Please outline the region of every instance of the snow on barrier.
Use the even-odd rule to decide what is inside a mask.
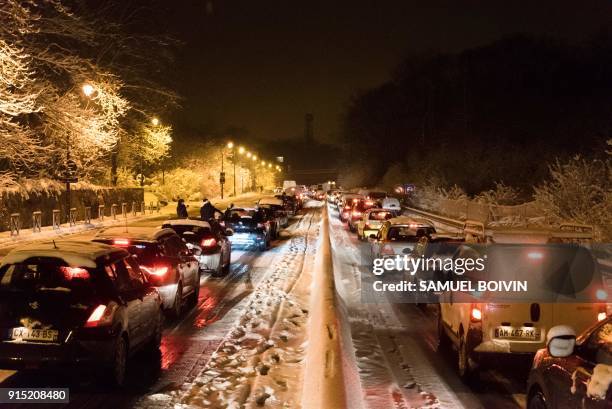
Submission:
[[[309,338],[304,373],[304,382],[302,394],[302,407],[306,409],[316,409],[325,408],[334,409],[349,408],[343,368],[342,332],[340,315],[336,305],[336,292],[334,284],[333,266],[329,233],[329,222],[325,205],[324,212],[318,247],[314,264],[314,271],[312,285],[312,295],[310,301],[310,319],[308,325]]]

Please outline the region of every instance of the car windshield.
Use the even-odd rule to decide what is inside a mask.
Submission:
[[[251,217],[255,214],[255,210],[251,209],[232,209],[230,213],[230,218],[234,219],[234,218],[238,217],[239,218],[247,216]]]
[[[0,292],[47,293],[74,298],[86,298],[94,294],[96,286],[111,284],[109,280],[96,273],[95,269],[66,266],[62,259],[55,258],[33,258],[22,263],[5,265],[0,270]]]

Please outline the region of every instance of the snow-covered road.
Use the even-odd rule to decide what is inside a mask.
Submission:
[[[512,367],[486,371],[478,384],[467,386],[457,377],[454,366],[455,358],[453,352],[443,353],[437,352],[437,310],[434,305],[421,308],[411,304],[396,304],[388,302],[375,304],[363,303],[361,299],[362,281],[365,288],[373,277],[370,271],[369,256],[369,243],[359,241],[337,217],[337,212],[330,207],[329,216],[336,288],[345,310],[350,328],[361,385],[364,408],[373,409],[404,408],[509,408],[524,407],[525,371]]]

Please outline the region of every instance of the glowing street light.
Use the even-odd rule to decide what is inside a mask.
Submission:
[[[82,90],[83,94],[87,97],[90,97],[94,92],[95,91],[94,87],[90,84],[85,84],[82,86]]]
[[[252,158],[254,162],[255,161],[257,160],[257,155],[253,154]]]
[[[233,149],[234,146],[233,141],[232,143],[231,141],[227,143],[227,148],[229,149]]]
[[[266,164],[266,162],[262,160],[261,163],[262,166],[265,166]]]
[[[153,117],[151,120],[152,125],[154,126],[158,126],[160,124],[160,120],[156,117]]]
[[[272,168],[272,164],[270,163],[268,163],[268,167],[271,168]]]
[[[245,153],[245,148],[242,146],[241,145],[238,149],[239,154],[241,154],[241,155]]]
[[[252,156],[251,152],[247,152],[246,154],[247,158],[251,158]]]

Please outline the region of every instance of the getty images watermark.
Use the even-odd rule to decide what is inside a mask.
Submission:
[[[606,271],[612,257],[612,248],[611,244],[583,245],[558,243],[554,244],[495,244],[435,243],[393,243],[394,254],[377,254],[373,251],[371,257],[363,257],[361,289],[363,302],[393,302],[416,303],[454,302],[547,303],[554,302],[573,303],[602,303],[611,302],[612,289],[606,284],[612,282],[612,268]]]

